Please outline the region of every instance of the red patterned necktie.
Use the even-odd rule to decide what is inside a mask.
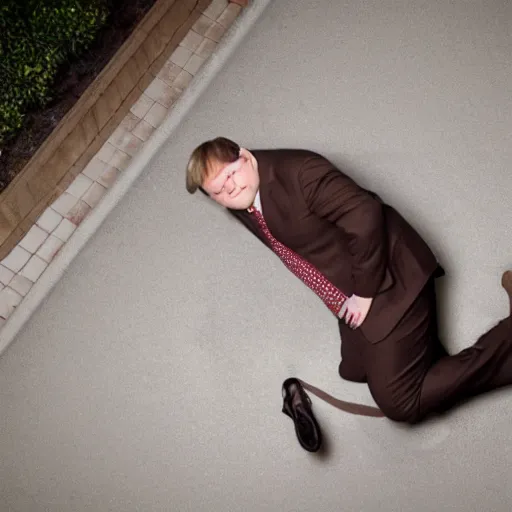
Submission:
[[[254,207],[250,207],[248,211],[255,216],[258,223],[262,231],[270,243],[272,249],[279,257],[288,269],[303,281],[310,289],[316,293],[319,297],[337,317],[341,308],[347,297],[324,276],[320,271],[299,255],[278,241],[270,232],[261,212]]]

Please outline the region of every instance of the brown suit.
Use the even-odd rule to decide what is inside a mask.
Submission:
[[[391,419],[416,422],[429,412],[441,409],[466,395],[470,387],[459,383],[476,379],[482,372],[480,359],[475,360],[470,373],[463,368],[464,377],[453,373],[456,356],[443,358],[451,363],[446,370],[446,385],[439,385],[439,379],[431,383],[428,374],[432,366],[446,355],[437,337],[436,305],[433,279],[445,274],[427,244],[403,217],[392,207],[383,203],[377,195],[364,189],[319,154],[304,150],[254,150],[253,154],[257,160],[260,178],[260,195],[264,217],[272,234],[285,245],[305,258],[346,294],[374,298],[369,314],[359,329],[352,331],[340,320],[343,359],[340,369],[341,376],[349,380],[366,381],[377,403]],[[508,320],[499,324],[501,344],[493,340],[493,350],[485,353],[492,358],[511,352],[509,365],[512,370],[512,345]],[[228,210],[265,243],[269,245],[251,215],[247,211]],[[486,372],[482,386],[494,387],[490,373]],[[490,367],[498,373],[503,363],[496,360]],[[415,358],[422,363],[410,369]],[[474,349],[477,356],[482,349]]]

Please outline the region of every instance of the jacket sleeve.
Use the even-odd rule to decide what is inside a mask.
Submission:
[[[385,220],[381,203],[368,192],[360,187],[350,178],[341,172],[327,160],[318,154],[306,159],[299,172],[300,185],[306,202],[311,212],[335,224],[345,234],[352,259],[352,271],[354,283],[354,294],[361,297],[375,297],[384,278],[387,264],[387,240]]]

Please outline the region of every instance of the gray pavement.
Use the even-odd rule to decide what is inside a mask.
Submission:
[[[190,151],[206,138],[225,134],[249,148],[301,147],[319,151],[402,212],[429,242],[448,273],[439,285],[441,324],[447,349],[452,353],[463,349],[507,313],[506,296],[498,284],[502,270],[512,266],[511,194],[512,114],[510,75],[512,59],[511,4],[503,0],[364,1],[284,0],[271,2],[187,115],[73,262],[0,359],[0,510],[19,512],[120,511],[287,511],[504,511],[512,509],[510,481],[512,390],[504,390],[472,401],[444,417],[410,428],[386,420],[351,416],[313,398],[314,409],[325,433],[327,452],[320,457],[301,450],[290,421],[281,411],[280,385],[287,376],[298,376],[343,399],[374,404],[366,386],[342,381],[337,374],[340,342],[335,321],[320,301],[282,266],[275,256],[213,203],[185,192],[184,169]]]

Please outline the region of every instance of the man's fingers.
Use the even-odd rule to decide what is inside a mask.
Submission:
[[[365,314],[360,313],[358,318],[357,321],[357,327],[360,327],[365,320],[367,315]]]

